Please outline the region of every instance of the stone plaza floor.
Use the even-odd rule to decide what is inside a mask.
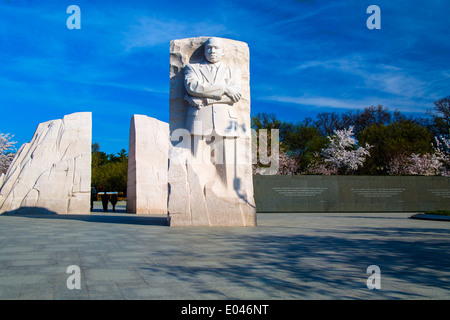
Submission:
[[[450,299],[450,222],[409,219],[412,213],[301,213],[296,214],[264,213],[257,216],[258,226],[247,228],[171,228],[165,225],[165,216],[129,215],[119,206],[116,213],[111,212],[103,213],[98,203],[92,215],[0,215],[0,299],[165,299],[200,300],[249,299],[267,300],[338,299]],[[66,269],[73,264],[80,267],[81,288],[69,290],[66,282],[71,275]],[[367,284],[368,276],[367,267],[374,264],[380,268],[380,289],[368,289]]]

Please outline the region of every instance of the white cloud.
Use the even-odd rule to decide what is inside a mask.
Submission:
[[[343,99],[320,96],[289,96],[273,95],[271,96],[263,96],[255,99],[260,100],[274,102],[288,103],[300,106],[306,106],[319,108],[342,109],[363,109],[367,107],[381,105],[386,106],[390,111],[397,110],[404,112],[419,112],[417,113],[425,112],[424,106],[429,105],[433,100],[428,101],[420,100],[421,101],[398,98],[394,98],[366,97],[359,99]]]
[[[299,105],[314,106],[319,107],[342,108],[350,108],[355,107],[354,101],[348,101],[325,97],[315,97],[297,96],[299,97],[291,96],[266,96],[258,99],[263,100],[277,102],[290,103]]]
[[[358,54],[353,54],[339,58],[327,60],[315,60],[304,62],[294,70],[299,71],[310,68],[322,68],[334,72],[340,72],[361,78],[363,83],[367,89],[380,91],[384,93],[396,95],[407,98],[411,98],[424,97],[426,90],[426,82],[422,80],[417,76],[407,70],[397,66],[380,63],[374,63]],[[360,81],[358,86],[361,87]]]

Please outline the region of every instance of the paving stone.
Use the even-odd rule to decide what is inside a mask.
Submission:
[[[68,299],[209,299],[213,300],[232,299],[294,300],[305,299],[450,299],[450,245],[448,238],[450,223],[412,219],[408,213],[347,213],[259,214],[257,228],[168,228],[149,216],[135,216],[124,213],[94,213],[90,216],[69,217],[33,215],[0,215],[0,299]],[[369,265],[378,265],[381,270],[381,289],[368,290],[366,283],[368,276],[366,270]],[[81,273],[81,289],[68,290],[66,282],[70,275],[66,271],[69,265],[79,265]]]

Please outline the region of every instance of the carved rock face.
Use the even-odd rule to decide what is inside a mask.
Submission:
[[[91,166],[91,152],[92,120],[90,112],[69,114],[62,119],[45,122],[39,125],[30,142],[21,146],[3,179],[3,184],[0,190],[0,213],[7,212],[50,212],[62,214],[88,214],[90,210]]]
[[[133,115],[130,127],[130,137],[128,167],[127,192],[127,212],[142,214],[167,214],[168,179],[167,177],[168,163],[168,156],[170,140],[169,137],[169,124],[144,115]]]

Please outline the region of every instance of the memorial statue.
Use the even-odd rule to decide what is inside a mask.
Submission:
[[[214,38],[210,38],[205,44],[205,59],[202,63],[188,64],[185,68],[185,77],[184,82],[187,94],[185,98],[189,103],[186,120],[186,128],[192,135],[203,135],[210,132],[213,128],[218,135],[233,137],[238,136],[238,129],[237,116],[236,112],[233,108],[233,104],[239,101],[241,97],[241,75],[237,68],[233,69],[221,62],[224,53],[220,39]]]
[[[171,50],[170,127],[172,146],[169,156],[169,184],[168,217],[170,226],[256,226],[256,210],[253,197],[250,118],[249,57],[248,45],[243,42],[227,39],[199,37],[171,41]]]
[[[211,187],[213,191],[223,197],[232,196],[236,194],[234,170],[236,164],[235,145],[235,138],[239,136],[238,116],[234,104],[241,99],[241,75],[238,68],[233,68],[221,62],[224,54],[223,48],[220,38],[209,38],[204,45],[204,58],[203,62],[186,65],[184,73],[184,85],[187,92],[185,98],[189,103],[186,115],[186,128],[193,136],[193,163],[201,165],[202,170],[208,170],[212,173],[208,177],[214,176],[215,170],[221,178],[216,179]]]

